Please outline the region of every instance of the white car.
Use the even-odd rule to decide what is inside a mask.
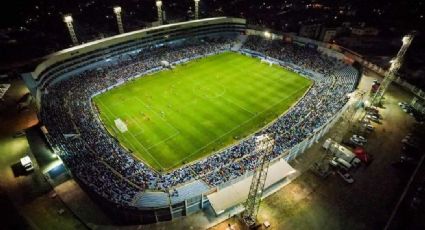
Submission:
[[[363,123],[362,125],[366,130],[371,132],[372,131],[374,130],[374,126],[372,126],[372,125],[367,123]]]
[[[367,143],[367,139],[362,136],[358,135],[353,135],[352,138],[355,139],[356,139],[361,142],[366,143]]]
[[[414,140],[410,138],[406,138],[402,139],[401,143],[412,146],[416,146],[416,144]]]
[[[365,117],[373,121],[378,122],[379,122],[379,117],[375,115],[374,115],[369,114]]]
[[[350,184],[354,183],[354,179],[353,178],[350,174],[346,172],[341,172],[339,169],[337,172],[340,176],[346,183]]]
[[[352,143],[358,146],[364,146],[365,143],[361,141],[360,140],[353,137],[351,137],[350,140]]]
[[[406,102],[399,102],[398,104],[400,107],[408,105]]]

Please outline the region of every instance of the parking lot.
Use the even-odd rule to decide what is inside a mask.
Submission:
[[[367,137],[367,143],[364,147],[366,151],[374,156],[373,162],[367,167],[364,163],[358,168],[348,170],[354,180],[353,184],[347,183],[334,171],[325,179],[307,171],[313,164],[324,160],[327,153],[322,146],[327,137],[340,141],[355,134],[357,130],[348,127],[353,124],[351,116],[347,116],[336,124],[329,133],[297,160],[294,165],[296,169],[304,172],[299,178],[275,194],[267,198],[262,204],[259,214],[259,221],[268,220],[272,225],[271,229],[383,229],[407,183],[415,165],[413,164],[404,168],[394,167],[394,163],[400,161],[400,153],[403,145],[401,141],[413,128],[418,126],[413,117],[402,111],[398,105],[400,101],[410,101],[410,95],[394,85],[386,96],[385,108],[378,110],[383,119],[378,123],[371,123],[375,128]],[[376,77],[365,76],[360,87],[367,87],[369,82]]]

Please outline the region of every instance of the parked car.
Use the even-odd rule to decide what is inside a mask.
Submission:
[[[361,141],[352,137],[349,139],[354,145],[362,147],[364,146],[364,143]]]
[[[365,118],[369,118],[368,119],[373,121],[376,122],[380,122],[380,120],[378,116],[369,114],[365,116],[367,117]]]
[[[406,106],[408,106],[408,103],[404,102],[400,102],[397,104],[401,107]]]
[[[373,155],[372,155],[366,152],[366,150],[362,147],[356,147],[353,151],[357,158],[361,160],[365,165],[369,165],[373,160]]]
[[[369,123],[367,123],[363,122],[362,124],[361,122],[361,127],[365,129],[367,132],[371,132],[374,131],[375,127]]]
[[[365,137],[358,135],[355,134],[351,137],[354,139],[358,140],[360,142],[367,143],[367,139]]]
[[[400,156],[400,160],[404,162],[410,162],[414,163],[416,160],[417,159],[413,156],[406,154],[401,154]]]
[[[332,160],[329,161],[330,166],[334,168],[335,169],[340,170],[344,170],[346,171],[351,169],[352,165],[348,162],[342,159],[337,157],[333,157]]]
[[[342,142],[342,144],[352,148],[356,148],[358,146],[349,139],[344,139]]]
[[[414,108],[410,105],[404,102],[399,102],[398,104],[403,111],[411,115],[413,115]]]
[[[364,109],[368,112],[379,113],[379,111],[376,107],[370,106],[368,107],[367,107]]]
[[[408,155],[401,154],[400,156],[400,160],[399,160],[401,164],[412,165],[417,165],[418,161],[415,157]]]
[[[328,169],[330,168],[323,167],[322,168],[320,164],[316,162],[317,163],[314,163],[310,169],[310,171],[311,171],[316,175],[322,178],[325,178],[329,176],[331,172],[332,171]]]
[[[354,183],[354,179],[353,178],[348,172],[344,172],[340,170],[338,170],[337,173],[346,183],[350,184]]]
[[[415,147],[417,146],[417,143],[411,138],[406,138],[402,139],[401,143],[403,143],[403,144],[408,146]]]
[[[380,119],[382,119],[382,116],[378,113],[371,112],[367,112],[367,115],[370,115],[378,117]]]
[[[410,202],[410,207],[413,209],[419,209],[422,204],[425,196],[425,187],[421,186],[417,187],[414,193],[411,203]]]

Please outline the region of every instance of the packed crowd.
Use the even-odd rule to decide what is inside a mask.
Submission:
[[[195,163],[167,173],[159,173],[152,170],[142,162],[137,160],[119,145],[118,141],[109,135],[99,120],[91,103],[91,96],[111,86],[154,68],[160,67],[162,59],[172,63],[184,59],[190,59],[230,49],[235,40],[229,39],[209,39],[207,40],[197,40],[176,44],[145,48],[136,54],[130,54],[123,56],[104,67],[83,72],[78,75],[61,81],[49,87],[42,99],[41,117],[49,132],[48,139],[59,151],[60,156],[76,177],[103,197],[119,205],[130,206],[134,204],[133,199],[138,193],[147,189],[166,191],[171,191],[174,186],[196,179],[201,179],[213,187],[238,177],[254,169],[259,154],[255,154],[255,138],[248,138],[231,147]],[[319,74],[310,76],[316,82],[300,102],[287,113],[270,126],[259,132],[271,135],[276,143],[271,158],[275,158],[300,142],[322,125],[346,103],[346,95],[354,86],[342,83],[332,73],[344,65],[311,49],[302,48],[292,45],[263,40],[257,37],[249,37],[242,48],[253,50],[274,58],[310,69]]]

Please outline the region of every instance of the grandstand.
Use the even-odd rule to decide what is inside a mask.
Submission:
[[[198,211],[211,204],[217,214],[238,204],[239,196],[226,201],[227,206],[218,206],[220,191],[236,183],[241,183],[239,189],[243,189],[257,163],[258,156],[252,153],[255,147],[254,135],[268,133],[276,144],[270,159],[277,172],[288,172],[283,174],[271,173],[267,186],[271,187],[283,181],[294,172],[287,163],[300,154],[325,133],[344,109],[350,92],[357,86],[359,71],[351,66],[351,59],[323,44],[294,37],[287,39],[282,35],[264,36],[264,32],[247,29],[245,19],[223,17],[198,20],[161,26],[123,34],[78,46],[50,55],[32,72],[22,76],[36,98],[40,117],[47,130],[46,137],[75,178],[90,195],[107,207],[116,207],[112,211],[130,221],[153,222],[167,220]],[[122,145],[107,129],[98,115],[98,109],[91,99],[120,85],[136,81],[153,73],[163,71],[165,67],[160,63],[165,60],[173,65],[200,59],[210,55],[210,53],[236,52],[241,55],[274,63],[273,68],[282,68],[289,72],[294,72],[313,82],[311,86],[290,109],[279,110],[283,113],[263,124],[250,135],[246,135],[229,145],[222,146],[213,153],[196,161],[186,163],[179,167],[161,172],[152,168],[149,163],[133,156],[132,150]],[[72,138],[65,138],[70,134],[79,134]],[[122,117],[122,123],[129,125]]]

